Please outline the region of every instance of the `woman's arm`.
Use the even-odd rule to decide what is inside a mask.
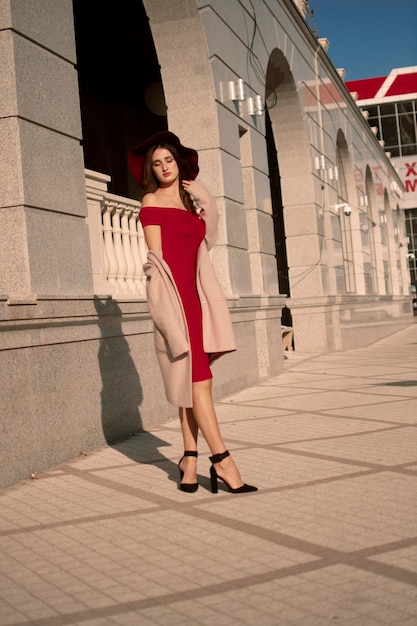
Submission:
[[[148,250],[161,251],[162,249],[161,233],[161,229],[160,225],[148,225],[143,227],[144,234],[146,243]],[[154,193],[146,193],[142,198],[141,204],[143,208],[147,206],[158,206],[158,201]],[[140,219],[140,213],[139,211],[138,220]]]
[[[158,251],[162,251],[161,230],[161,225],[148,225],[143,228],[144,232],[145,239],[148,250]]]

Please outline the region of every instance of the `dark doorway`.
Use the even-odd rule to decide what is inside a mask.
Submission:
[[[290,297],[290,290],[288,264],[286,248],[286,240],[281,189],[279,168],[276,148],[271,121],[267,108],[265,114],[266,138],[271,194],[276,254],[277,269],[279,288],[279,292]]]
[[[147,16],[141,0],[126,0],[122,2],[104,3],[97,0],[73,0],[76,45],[80,95],[85,168],[110,175],[109,191],[124,196],[137,197],[139,191],[127,167],[127,151],[130,146],[139,143],[154,133],[167,128],[166,110],[158,61]]]

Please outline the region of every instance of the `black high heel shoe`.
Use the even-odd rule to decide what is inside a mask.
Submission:
[[[194,483],[180,483],[179,488],[184,492],[190,493],[194,493],[198,488],[198,482]],[[184,475],[183,469],[181,471],[180,465],[183,459],[188,456],[191,457],[198,457],[198,451],[185,451],[179,462],[178,467],[180,475],[180,482]]]
[[[208,457],[212,464],[210,468],[211,486],[212,493],[218,493],[218,480],[222,480],[226,485],[231,493],[243,493],[257,491],[257,487],[252,486],[245,483],[241,486],[237,488],[233,488],[228,484],[226,480],[218,475],[214,466],[215,463],[218,463],[229,456],[231,455],[227,449],[225,452]]]

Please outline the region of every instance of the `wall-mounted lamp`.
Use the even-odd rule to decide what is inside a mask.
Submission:
[[[228,82],[229,99],[233,101],[245,101],[245,84],[242,78],[236,79],[238,80]]]
[[[348,203],[342,203],[340,204],[336,204],[334,207],[335,211],[338,212],[341,208],[346,216],[350,216],[352,209]]]
[[[371,126],[371,129],[374,135],[376,136],[379,130],[378,127],[374,126]]]
[[[250,97],[246,99],[247,110],[247,114],[253,116],[264,116],[264,108],[261,96],[257,95],[254,97]]]
[[[370,224],[372,227],[373,228],[374,228],[378,225],[377,224],[373,219],[372,221],[371,219]]]
[[[408,255],[407,256],[409,260],[414,260],[416,258],[414,253],[408,253]]]
[[[323,155],[319,155],[321,156],[316,156],[314,162],[315,169],[316,171],[323,170],[324,172],[325,168],[325,156]]]
[[[338,180],[339,178],[338,167],[336,166],[333,168],[329,168],[328,171],[329,180]]]

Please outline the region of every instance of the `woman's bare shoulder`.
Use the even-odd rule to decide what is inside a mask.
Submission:
[[[142,198],[141,203],[142,207],[149,206],[155,207],[159,207],[160,205],[160,201],[156,193],[146,193]]]

